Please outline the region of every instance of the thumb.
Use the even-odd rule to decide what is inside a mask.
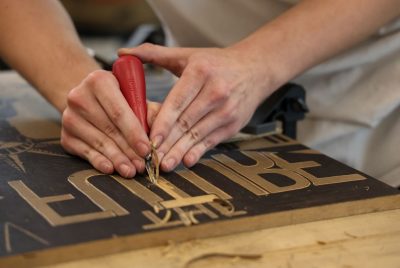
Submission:
[[[150,128],[151,128],[156,117],[161,107],[161,104],[156,102],[148,101],[147,100],[147,105],[148,109],[147,114],[147,121]]]
[[[118,55],[133,55],[138,57],[145,63],[150,63],[164,68],[170,71],[177,76],[180,76],[187,64],[188,58],[193,53],[193,49],[189,48],[171,48],[163,46],[156,45],[149,43],[145,43],[137,47],[129,48],[122,48],[118,50]]]

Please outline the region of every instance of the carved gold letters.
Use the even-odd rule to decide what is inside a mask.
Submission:
[[[112,217],[116,216],[113,211],[108,210],[104,211],[81,214],[69,216],[61,216],[48,205],[48,203],[57,202],[74,199],[74,198],[71,194],[42,197],[37,196],[32,190],[25,185],[22,181],[18,180],[19,181],[11,181],[7,183],[26,201],[41,215],[48,221],[51,226],[57,226],[74,223],[94,220]]]
[[[135,179],[129,180],[113,175],[109,176],[134,195],[147,203],[152,210],[145,210],[140,212],[153,223],[144,225],[143,228],[148,229],[164,228],[170,226],[195,224],[199,222],[195,215],[203,214],[213,219],[218,219],[220,214],[229,217],[245,214],[247,211],[236,211],[231,201],[233,193],[229,194],[211,183],[200,175],[186,168],[182,168],[174,172],[204,192],[201,196],[191,196],[161,175],[156,186],[172,198],[165,200],[154,192]],[[211,155],[213,159],[204,159],[199,162],[249,191],[253,194],[259,196],[296,190],[308,187],[311,183],[316,186],[367,179],[363,176],[358,174],[354,174],[326,177],[317,177],[304,169],[322,166],[318,162],[312,161],[289,162],[273,153],[252,151],[242,151],[241,153],[252,160],[255,164],[247,165],[243,164],[224,154]],[[53,226],[57,226],[81,222],[128,215],[130,212],[92,184],[88,180],[102,174],[94,170],[83,170],[69,176],[68,181],[78,190],[91,200],[101,211],[62,216],[51,207],[48,203],[60,202],[76,198],[71,194],[57,195],[41,197],[37,195],[26,185],[22,181],[18,180],[7,182],[13,189]],[[272,182],[273,173],[293,181],[291,185],[279,186]],[[310,150],[300,150],[292,153],[306,154],[314,154],[317,152]]]
[[[237,173],[216,161],[211,159],[204,159],[199,162],[213,169],[217,172],[223,175],[227,178],[256,195],[259,196],[268,194],[268,192],[256,184]],[[221,161],[223,161],[222,158]]]
[[[341,175],[325,177],[317,177],[304,170],[305,168],[316,167],[322,166],[320,164],[314,161],[306,161],[300,162],[290,163],[274,154],[268,154],[276,163],[280,167],[286,170],[290,170],[291,171],[299,174],[303,176],[313,183],[316,186],[332,184],[339,183],[354,181],[364,180],[367,178],[357,173],[351,174]]]
[[[274,162],[267,155],[260,152],[248,151],[250,152],[242,152],[243,154],[257,162],[253,165],[243,165],[234,160],[226,155],[220,154],[212,156],[213,158],[240,174],[245,178],[249,180],[260,187],[268,193],[276,193],[290,191],[305,188],[309,186],[310,182],[302,176],[290,170],[279,169],[277,168],[271,168],[274,166]],[[283,175],[288,178],[292,180],[294,184],[287,186],[278,186],[270,182],[264,178],[259,175],[264,173],[266,177],[270,174],[274,174],[272,173]]]
[[[94,203],[104,211],[110,212],[118,216],[128,215],[130,213],[122,207],[112,199],[94,186],[88,181],[93,176],[104,175],[94,170],[85,170],[73,174],[69,176],[68,181],[84,194]]]

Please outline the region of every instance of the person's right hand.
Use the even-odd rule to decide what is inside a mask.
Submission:
[[[67,152],[81,157],[87,160],[98,170],[104,173],[109,174],[116,171],[123,177],[133,177],[137,172],[144,172],[144,162],[143,158],[150,152],[150,143],[146,133],[120,91],[118,81],[111,72],[99,70],[91,73],[76,87],[69,92],[67,102],[67,106],[62,115],[62,121],[61,144]],[[159,104],[148,102],[148,122],[150,126],[154,118],[159,109]]]

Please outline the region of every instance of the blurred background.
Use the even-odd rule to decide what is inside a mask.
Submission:
[[[91,55],[101,64],[104,69],[110,70],[113,62],[117,57],[117,49],[121,47],[133,47],[145,42],[156,43],[154,44],[165,45],[165,36],[159,21],[149,5],[145,0],[60,0],[70,15],[81,39]],[[154,101],[162,101],[166,94],[173,84],[174,80],[173,76],[169,73],[153,66],[145,65],[147,92],[148,98]],[[0,58],[0,70],[9,70],[10,68]]]
[[[78,32],[86,46],[94,50],[97,56],[108,61],[115,60],[116,55],[115,51],[119,48],[125,46],[133,46],[145,42],[150,42],[160,44],[164,44],[164,36],[159,22],[156,16],[145,0],[60,0],[63,4],[73,20]]]

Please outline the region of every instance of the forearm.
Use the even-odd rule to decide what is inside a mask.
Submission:
[[[9,0],[0,0],[0,8],[1,12],[0,21],[0,57],[6,61],[10,66],[19,72],[48,100],[60,111],[63,111],[66,105],[66,97],[69,90],[79,84],[90,72],[99,68],[95,61],[89,56],[80,41],[70,19],[58,1],[50,0],[21,1]]]
[[[250,58],[254,67],[252,71],[255,75],[256,82],[268,90],[261,93],[260,99],[265,98],[272,90],[313,66],[364,40],[382,26],[400,14],[400,0],[394,0],[338,0],[332,1],[310,0],[304,0],[273,21],[267,24],[245,39],[231,47],[241,55]]]

